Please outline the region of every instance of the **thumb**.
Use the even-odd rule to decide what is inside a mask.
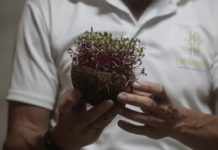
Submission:
[[[63,114],[70,113],[72,112],[72,108],[80,103],[80,95],[81,95],[79,91],[78,90],[74,90],[72,91],[71,91],[59,106],[59,108],[58,108],[60,113],[65,113]]]

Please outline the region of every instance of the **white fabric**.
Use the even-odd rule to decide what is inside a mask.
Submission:
[[[66,49],[72,46],[75,38],[83,32],[92,28],[96,31],[106,31],[111,33],[115,36],[125,36],[138,38],[141,42],[142,46],[146,47],[145,56],[143,62],[147,76],[140,79],[160,83],[165,86],[167,92],[174,103],[205,113],[211,114],[213,109],[209,105],[212,101],[210,94],[218,88],[218,65],[217,42],[218,38],[217,30],[218,20],[215,20],[216,15],[217,3],[212,0],[172,0],[155,0],[153,4],[146,10],[138,21],[134,19],[127,7],[123,4],[121,0],[60,0],[27,0],[19,28],[15,48],[16,52],[11,85],[7,99],[14,101],[18,101],[46,108],[51,110],[55,108],[57,103],[63,98],[68,90],[72,89],[70,77],[71,59]],[[118,128],[117,121],[122,117],[118,116],[104,131],[97,142],[83,149],[88,150],[142,150],[146,149],[153,150],[183,150],[188,148],[176,141],[169,138],[156,141],[143,136],[133,135]]]

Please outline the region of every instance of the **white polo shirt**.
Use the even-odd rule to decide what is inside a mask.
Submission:
[[[143,64],[148,75],[140,79],[160,83],[164,86],[173,103],[184,106],[203,113],[213,114],[215,100],[210,96],[218,88],[218,34],[217,30],[218,26],[217,9],[217,1],[211,0],[155,0],[149,8],[144,12],[139,20],[135,20],[133,16],[121,0],[27,0],[19,27],[15,48],[15,55],[13,71],[11,83],[7,99],[11,101],[16,101],[31,104],[53,110],[72,87],[70,77],[71,59],[66,49],[72,46],[75,38],[83,32],[92,28],[96,31],[106,31],[111,33],[115,36],[124,36],[138,38],[146,49]],[[188,148],[173,139],[167,138],[159,140],[153,140],[144,136],[134,135],[121,130],[117,125],[117,120],[122,119],[119,115],[104,131],[97,142],[83,149],[88,150],[184,150]]]

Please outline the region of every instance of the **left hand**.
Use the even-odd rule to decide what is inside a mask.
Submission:
[[[119,127],[127,131],[135,134],[144,135],[154,139],[158,139],[170,136],[177,123],[180,121],[180,117],[178,109],[172,103],[165,92],[164,87],[159,84],[147,82],[137,81],[133,83],[133,94],[123,92],[119,93],[118,97],[118,101],[125,104],[128,104],[139,107],[143,110],[143,112],[139,112],[129,109],[125,107],[119,110],[119,114],[129,119],[137,122],[143,125],[136,125],[129,122],[120,120],[118,123]]]

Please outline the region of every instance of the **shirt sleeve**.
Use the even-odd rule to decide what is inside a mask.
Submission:
[[[211,77],[212,75],[212,89],[213,97],[215,101],[214,103],[215,105],[214,109],[215,107],[215,114],[218,115],[218,44],[216,44],[216,48],[214,49],[216,49],[216,53],[213,61],[212,68]],[[218,36],[216,39],[217,42],[215,43],[218,43]],[[218,32],[217,33],[218,35]]]
[[[37,106],[43,107],[50,110],[53,109],[56,100],[58,88],[58,75],[52,53],[50,42],[50,36],[49,13],[48,0],[27,0],[24,6],[24,10],[21,18],[17,34],[15,45],[15,52],[12,72],[10,88],[9,89],[7,99],[9,101],[14,101],[21,102]]]
[[[213,63],[212,70],[212,88],[213,92],[212,90],[214,97],[215,101],[214,105],[215,103],[215,114],[217,114],[218,116],[218,55],[217,53]]]
[[[213,40],[214,40],[214,51],[215,49],[214,58],[212,64],[211,70],[212,84],[213,99],[215,102],[211,103],[215,105],[213,108],[215,108],[215,114],[218,115],[218,19],[217,15],[218,11],[217,9],[218,5],[218,1],[211,1],[211,5],[209,6],[211,6],[210,10],[212,11],[213,23],[215,24],[214,26],[216,27],[214,33],[216,35]]]

